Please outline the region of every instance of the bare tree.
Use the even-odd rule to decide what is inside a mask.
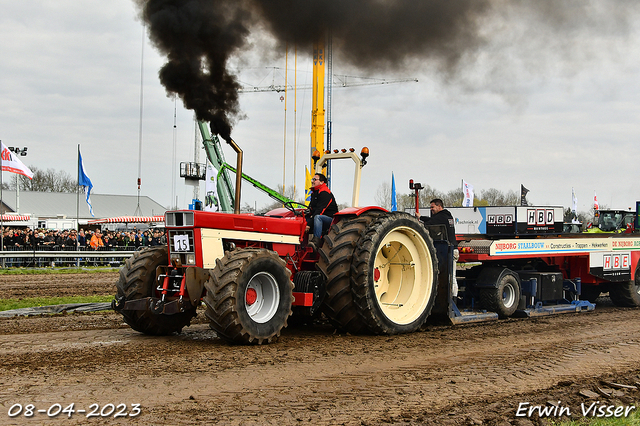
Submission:
[[[481,191],[481,199],[486,201],[486,205],[491,206],[515,206],[520,204],[520,196],[514,190],[510,190],[505,193],[497,189],[493,188],[489,188],[489,189]]]
[[[58,171],[50,168],[45,171],[34,166],[29,166],[33,174],[32,180],[25,176],[20,175],[18,180],[21,191],[59,192],[76,192],[77,188],[77,181],[68,173],[62,170]],[[15,179],[9,182],[9,188],[15,191],[16,187]]]
[[[385,181],[379,186],[377,190],[374,198],[376,205],[384,208],[390,211],[391,205],[391,185]]]
[[[280,194],[282,194],[287,198],[303,203],[305,201],[299,199],[296,195],[293,184],[286,188],[283,194],[283,185],[278,185],[276,190]],[[278,208],[283,207],[282,203],[278,201],[274,201],[274,202],[258,210],[259,213],[265,213],[271,210]]]

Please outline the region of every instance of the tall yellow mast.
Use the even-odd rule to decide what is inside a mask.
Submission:
[[[325,151],[324,144],[324,126],[325,120],[324,97],[325,63],[325,54],[324,39],[320,38],[313,46],[313,54],[312,113],[311,148],[310,157],[313,156],[314,151],[319,151],[321,155]],[[314,172],[315,166],[312,158],[309,170]]]

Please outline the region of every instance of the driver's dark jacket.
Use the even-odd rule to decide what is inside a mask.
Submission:
[[[430,217],[425,216],[421,216],[419,220],[423,222],[426,225],[445,225],[447,230],[448,239],[451,244],[455,247],[457,247],[457,242],[455,234],[455,222],[453,216],[448,210],[444,209]]]
[[[321,215],[332,217],[338,212],[338,207],[333,195],[326,184],[327,183],[322,183],[321,185],[311,188],[311,192],[309,208],[309,212],[307,215],[307,223],[312,226],[314,216]]]

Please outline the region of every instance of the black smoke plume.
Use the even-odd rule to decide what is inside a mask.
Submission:
[[[526,33],[533,40],[540,37],[541,28],[553,28],[552,33],[575,32],[577,27],[592,28],[597,25],[602,14],[611,15],[610,28],[617,29],[628,20],[625,9],[638,2],[629,0],[602,1],[596,0],[134,0],[140,8],[143,19],[148,24],[150,37],[155,46],[168,57],[159,73],[161,81],[168,92],[178,94],[187,108],[194,110],[198,119],[210,121],[213,131],[229,140],[233,122],[239,115],[238,91],[239,85],[236,78],[228,69],[229,59],[246,48],[249,34],[255,31],[267,31],[280,43],[295,43],[303,50],[331,30],[334,52],[339,52],[342,61],[366,71],[385,69],[402,69],[411,63],[424,63],[445,75],[454,75],[462,67],[473,63],[474,55],[487,45],[493,33],[510,25],[524,25],[532,29]],[[569,42],[567,52],[574,47]]]

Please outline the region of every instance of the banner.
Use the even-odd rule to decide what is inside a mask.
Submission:
[[[205,179],[205,196],[204,211],[220,211],[220,205],[219,200],[217,194],[217,171],[207,159]]]
[[[577,198],[574,191],[574,188],[572,188],[572,212],[573,212],[576,217],[577,215]]]
[[[88,205],[91,216],[95,217],[93,212],[91,203],[90,199],[90,195],[93,185],[90,179],[84,171],[83,161],[81,156],[80,147],[78,144],[78,159],[79,163],[78,172],[78,186],[84,187],[86,191],[86,201]]]
[[[521,183],[521,206],[527,206],[526,196],[529,191],[530,190],[526,189]]]
[[[392,178],[391,197],[391,211],[397,211],[397,199],[395,181],[394,174],[392,171]]]
[[[1,170],[22,175],[27,177],[32,180],[33,177],[33,172],[19,160],[17,156],[12,152],[0,141],[1,157]]]
[[[464,197],[462,205],[464,207],[471,207],[473,206],[474,196],[474,187],[463,180],[463,193]]]
[[[599,204],[597,198],[595,190],[594,192],[594,210],[599,210]]]

